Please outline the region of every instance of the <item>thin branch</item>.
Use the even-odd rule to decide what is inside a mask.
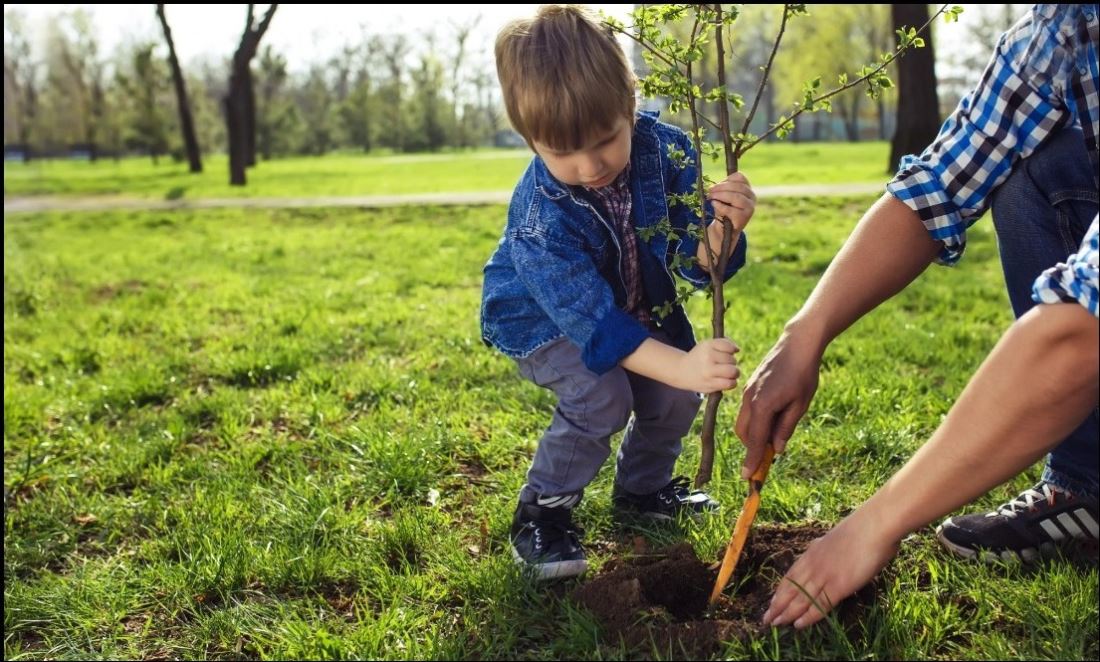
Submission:
[[[900,47],[885,60],[877,68],[860,78],[821,96],[811,99],[811,105],[828,99],[865,81],[880,72],[913,46],[911,44]],[[781,128],[787,125],[804,112],[806,108],[804,103],[796,112],[782,122],[778,123],[766,132],[751,142],[742,146],[740,150],[742,154]],[[917,34],[924,32],[946,9],[948,5],[944,4],[936,14],[918,30]]]
[[[640,36],[631,31],[631,30],[637,27],[632,25],[628,28],[624,26],[622,29],[612,28],[617,32],[626,36],[645,48],[651,53],[663,61],[667,65],[671,67],[676,67],[681,62],[673,57],[671,59],[663,53],[658,50],[652,45],[643,40]]]
[[[729,130],[730,125],[726,83],[725,54],[723,40],[723,21],[721,4],[715,4],[716,19],[715,19],[717,62],[717,81],[723,97],[719,100],[719,116],[720,130],[723,142],[726,161],[726,170],[728,176],[738,170],[737,157],[734,151]]]
[[[693,139],[697,154],[696,189],[699,195],[699,217],[702,230],[702,242],[709,267],[712,292],[712,330],[715,338],[724,336],[724,311],[722,277],[724,270],[719,271],[721,259],[713,253],[706,221],[706,203],[701,156],[701,142],[697,97],[690,91],[694,83],[692,76],[692,63],[688,61],[689,109],[692,117]],[[694,483],[697,490],[711,479],[715,446],[715,433],[717,413],[723,394],[720,390],[708,394],[701,434],[701,459]],[[696,21],[692,30],[691,47],[695,47],[696,32],[700,24],[699,13],[703,8],[697,8]],[[724,236],[723,247],[728,243],[728,238]]]
[[[740,136],[745,136],[755,115],[769,77],[772,66],[783,36],[790,12],[789,5],[784,5],[782,18],[777,36],[762,75],[752,106],[743,123],[740,132]],[[736,158],[743,152],[742,146],[744,142],[744,137],[738,140]]]

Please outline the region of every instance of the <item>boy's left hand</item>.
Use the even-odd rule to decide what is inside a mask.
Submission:
[[[749,222],[755,210],[756,197],[748,180],[743,173],[739,172],[730,175],[724,180],[716,184],[708,191],[707,198],[713,205],[716,219],[727,218],[737,231],[742,231]],[[715,223],[711,226],[721,228],[722,223]],[[721,239],[720,229],[717,237]]]

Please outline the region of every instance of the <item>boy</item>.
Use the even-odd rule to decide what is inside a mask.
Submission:
[[[685,233],[671,240],[662,232],[643,242],[636,232],[666,218],[681,231],[699,220],[686,206],[667,207],[666,196],[692,191],[697,177],[694,165],[682,169],[668,159],[669,146],[695,156],[690,139],[679,129],[657,122],[654,114],[635,115],[634,76],[613,34],[586,10],[573,6],[543,6],[533,19],[516,21],[503,28],[496,42],[497,67],[509,119],[536,154],[514,191],[503,238],[486,266],[481,314],[483,340],[517,361],[522,376],[554,392],[559,400],[551,423],[540,442],[520,497],[510,534],[514,558],[542,579],[576,576],[588,567],[572,521],[572,510],[610,452],[609,439],[634,417],[619,450],[613,500],[618,511],[662,519],[714,510],[718,505],[702,492],[688,492],[686,478],[672,479],[672,470],[700,403],[699,393],[733,388],[737,382],[736,346],[725,337],[696,344],[682,306],[659,318],[653,309],[676,298],[670,269],[675,255],[697,259],[696,265],[678,267],[682,276],[700,287],[709,282],[708,261],[701,242]],[[744,175],[735,175],[713,187],[708,195],[715,213],[742,229],[752,216],[756,199]],[[740,239],[728,264],[726,279],[745,263],[745,238]],[[707,227],[712,247],[721,247],[722,223]]]

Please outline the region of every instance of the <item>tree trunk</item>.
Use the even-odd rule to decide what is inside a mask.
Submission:
[[[245,132],[245,121],[244,117],[246,105],[243,98],[243,78],[235,69],[230,78],[229,90],[225,99],[225,108],[229,145],[230,185],[243,187],[246,183],[246,176],[247,146],[244,138]]]
[[[256,127],[255,94],[251,69],[249,64],[242,71],[245,81],[243,86],[245,109],[243,118],[244,124],[244,135],[246,154],[246,167],[252,167],[256,165]]]
[[[934,66],[934,54],[932,36],[930,31],[923,36],[926,45],[922,48],[910,49],[898,62],[898,84],[897,123],[892,143],[888,171],[894,173],[902,156],[923,151],[935,139],[940,127],[939,107]],[[927,23],[930,17],[927,4],[891,4],[893,27],[897,30],[903,26],[919,27]]]
[[[169,51],[169,62],[171,67],[184,143],[189,163],[189,171],[193,173],[202,173],[202,167],[200,150],[195,133],[194,125],[184,79],[175,49],[171,31],[164,12],[164,4],[157,4],[157,15],[160,20]]]
[[[775,96],[773,86],[769,85],[764,91],[764,100],[765,120],[766,118],[764,132],[776,122],[776,117]],[[772,143],[775,139],[774,134],[767,139]]]
[[[880,94],[877,100],[877,113],[879,132],[879,139],[884,140],[888,139],[886,127],[886,109],[884,101],[881,94]]]
[[[30,141],[30,135],[29,118],[24,117],[19,130],[20,141],[23,147],[22,157],[22,161],[24,164],[29,163],[32,159]]]
[[[254,5],[248,4],[246,27],[232,60],[228,91],[224,101],[229,149],[230,185],[241,186],[246,184],[245,168],[255,164],[255,108],[250,67],[251,60],[256,54],[261,39],[268,28],[278,5],[272,4],[258,25],[254,26]]]
[[[850,105],[846,106],[842,105],[842,115],[844,123],[846,135],[849,142],[857,142],[860,140],[859,131],[859,115],[862,97],[862,94],[852,94],[850,101]]]

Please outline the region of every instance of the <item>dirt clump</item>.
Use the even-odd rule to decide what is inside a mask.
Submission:
[[[708,598],[717,576],[718,564],[701,562],[689,544],[683,543],[658,552],[611,560],[599,574],[573,591],[572,598],[596,617],[609,644],[616,644],[621,640],[629,649],[643,655],[658,652],[664,656],[709,657],[718,652],[725,642],[764,635],[765,630],[760,621],[770,601],[775,585],[810,543],[828,531],[828,526],[813,523],[796,526],[757,526],[751,533],[736,570],[726,590],[711,611],[707,610]]]

